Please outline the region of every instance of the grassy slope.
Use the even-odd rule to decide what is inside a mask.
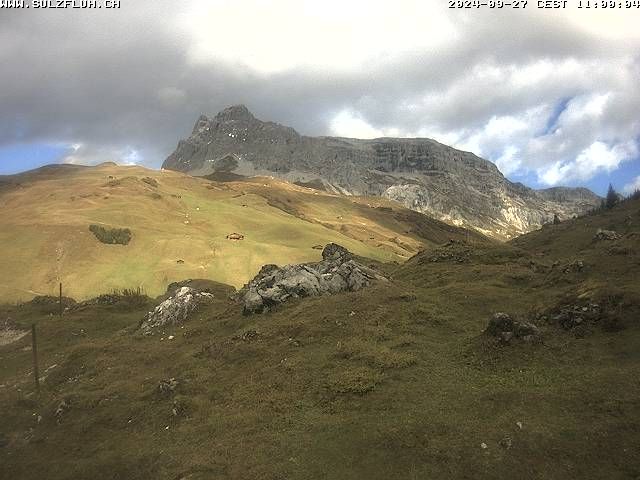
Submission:
[[[505,245],[454,245],[426,251],[397,269],[391,282],[354,293],[295,301],[270,314],[244,317],[221,285],[215,304],[199,312],[185,324],[146,338],[133,333],[147,306],[134,310],[102,306],[70,314],[62,320],[48,317],[33,307],[6,307],[2,313],[25,327],[33,320],[39,322],[42,366],[58,365],[47,372],[40,398],[33,396],[28,337],[0,349],[0,409],[3,413],[0,442],[0,478],[208,479],[217,478],[374,479],[451,478],[634,479],[640,475],[640,330],[637,319],[640,312],[639,245],[640,204],[636,202],[599,216],[564,224]],[[480,334],[492,312],[505,311],[527,318],[562,303],[600,301],[617,320],[613,329],[596,324],[578,334],[544,324],[544,344],[494,345]],[[599,223],[630,233],[621,241],[627,254],[607,254],[613,244],[591,244],[591,237]],[[181,381],[174,396],[165,398],[157,394],[158,381],[172,377]],[[566,273],[550,264],[557,259],[562,267],[580,257],[585,263],[583,271]],[[72,405],[57,424],[54,411],[64,397]],[[466,263],[453,260],[430,261],[442,254],[469,255]],[[184,416],[172,416],[174,400],[186,410]],[[249,329],[259,332],[255,338],[241,338]],[[509,449],[499,446],[508,436],[513,444]]]
[[[397,206],[393,215],[375,208],[382,202],[368,206],[365,200],[334,196],[266,178],[260,178],[239,182],[218,183],[173,172],[104,165],[97,167],[48,167],[17,176],[0,178],[0,271],[4,272],[0,285],[0,299],[6,301],[25,300],[35,294],[55,294],[59,280],[63,282],[66,294],[75,298],[85,298],[114,289],[141,287],[151,295],[161,294],[169,282],[186,278],[208,278],[236,286],[244,284],[266,263],[283,264],[317,260],[321,253],[312,246],[336,242],[361,255],[380,261],[403,261],[424,246],[448,237],[463,238],[465,231],[419,216],[420,231],[411,232],[414,214]],[[91,223],[132,229],[133,239],[128,246],[101,244],[88,230]],[[246,239],[236,242],[225,239],[232,231],[244,234]],[[157,186],[143,182],[144,177],[155,179]]]

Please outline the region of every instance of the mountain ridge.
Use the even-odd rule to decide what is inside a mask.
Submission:
[[[458,226],[470,227],[495,238],[506,240],[536,229],[549,222],[557,215],[563,220],[579,215],[599,204],[600,198],[588,189],[563,187],[535,190],[505,178],[495,164],[472,153],[458,150],[428,138],[394,138],[360,139],[326,136],[312,137],[299,134],[295,129],[277,123],[258,120],[245,105],[234,105],[223,110],[213,117],[201,115],[196,122],[189,138],[180,140],[176,149],[163,163],[163,168],[198,175],[205,175],[222,171],[246,176],[263,175],[275,176],[291,182],[321,183],[327,191],[349,195],[366,195],[379,196],[397,201],[406,207]]]

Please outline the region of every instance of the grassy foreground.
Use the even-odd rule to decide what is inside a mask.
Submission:
[[[214,288],[216,301],[181,325],[143,337],[135,328],[152,303],[144,298],[127,297],[115,305],[91,306],[67,314],[61,319],[49,315],[47,305],[4,306],[0,318],[10,317],[17,330],[38,323],[43,384],[40,396],[34,394],[29,336],[0,347],[0,478],[41,479],[212,479],[235,478],[276,479],[422,479],[426,478],[633,479],[640,478],[640,285],[638,281],[640,204],[632,201],[602,215],[588,217],[530,234],[508,245],[450,243],[426,250],[401,266],[387,265],[393,280],[355,293],[293,301],[268,314],[244,317],[230,295],[234,289],[217,283]],[[502,344],[481,334],[491,314],[499,310],[535,322],[543,329],[543,342]],[[601,318],[570,331],[540,317],[562,306],[595,303],[602,306]],[[596,228],[615,228],[624,237],[613,242],[593,242]]]

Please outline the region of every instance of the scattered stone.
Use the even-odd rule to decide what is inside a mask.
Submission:
[[[583,270],[585,266],[584,262],[581,260],[577,260],[567,265],[562,269],[565,274],[575,272],[579,272]]]
[[[44,371],[45,374],[49,372],[51,370],[58,367],[58,364],[52,364],[51,366],[47,367]]]
[[[529,322],[514,320],[509,314],[502,312],[497,312],[492,316],[486,329],[485,333],[494,337],[499,337],[503,343],[510,343],[512,339],[517,338],[529,343],[538,341],[541,337],[541,331],[537,326]]]
[[[0,346],[7,345],[15,342],[21,339],[26,336],[29,332],[25,330],[19,330],[14,324],[11,319],[7,318],[4,322],[0,322]]]
[[[158,388],[158,393],[162,396],[169,396],[174,393],[176,389],[180,382],[174,378],[170,378],[168,379],[164,379],[159,381]]]
[[[513,444],[512,440],[509,436],[505,436],[501,441],[500,439],[499,445],[505,449],[509,449],[511,448]]]
[[[227,239],[237,241],[242,240],[245,238],[244,235],[237,233],[234,232],[226,236]]]
[[[259,335],[257,331],[253,330],[248,330],[241,335],[241,339],[244,341],[250,341],[256,339]]]
[[[621,235],[614,231],[610,230],[598,229],[596,233],[593,238],[594,241],[614,241],[620,239]]]
[[[521,421],[517,421],[516,424],[516,426],[520,429],[524,428],[523,427],[523,423]]]
[[[264,265],[255,278],[240,290],[239,297],[243,304],[243,313],[248,314],[264,312],[292,298],[327,295],[347,291],[357,291],[367,286],[374,280],[386,280],[382,275],[378,274],[375,270],[357,263],[350,252],[342,246],[333,243],[327,245],[322,252],[323,261],[315,263],[288,265],[281,267],[274,265]]]
[[[173,416],[178,417],[184,417],[186,413],[186,409],[185,405],[181,402],[177,400],[174,400],[173,403],[172,408],[172,412]]]
[[[487,444],[483,442],[483,443],[480,444],[480,447],[483,449],[487,449],[488,447],[488,445]]]
[[[570,305],[562,307],[558,311],[550,312],[547,316],[554,323],[559,324],[564,330],[569,330],[582,325],[586,322],[597,322],[600,318],[602,313],[601,308],[598,304],[590,303],[584,306],[576,305]]]
[[[65,399],[63,399],[58,405],[58,406],[55,412],[55,416],[57,420],[59,424],[61,420],[63,415],[71,408],[70,403]]]
[[[175,293],[156,307],[153,311],[149,312],[140,327],[146,334],[150,334],[152,329],[169,325],[177,325],[186,320],[191,313],[198,309],[199,306],[212,300],[214,295],[208,292],[199,292],[193,288],[184,286],[179,288]]]
[[[179,264],[183,264],[185,263],[184,260],[180,259],[176,260],[176,263]]]

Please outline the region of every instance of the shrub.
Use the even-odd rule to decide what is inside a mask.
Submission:
[[[619,201],[619,198],[617,193],[614,189],[612,185],[610,183],[606,197],[605,204],[606,208],[609,209],[613,208]]]
[[[113,305],[125,309],[138,308],[148,304],[151,300],[140,286],[136,288],[117,290],[114,290],[110,293],[100,295],[91,301],[100,305]]]
[[[131,231],[127,228],[122,229],[118,228],[111,228],[107,229],[99,225],[93,224],[88,228],[96,237],[101,242],[107,244],[117,244],[126,245],[130,242],[132,235]]]

